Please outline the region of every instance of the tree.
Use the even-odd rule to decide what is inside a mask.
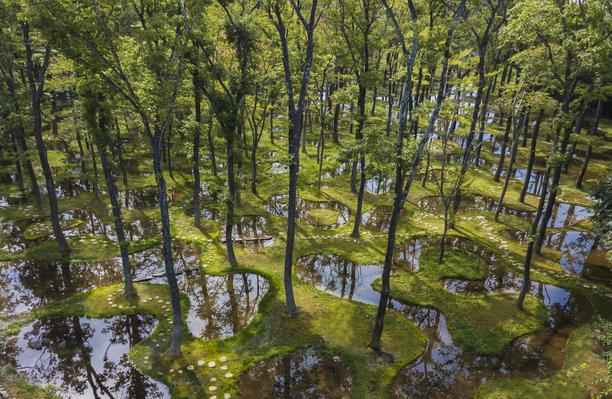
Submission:
[[[67,257],[71,251],[69,247],[60,224],[57,197],[55,189],[55,184],[49,163],[46,146],[42,136],[42,116],[41,103],[45,88],[46,73],[51,59],[51,49],[48,44],[44,45],[44,51],[36,60],[30,35],[30,27],[29,22],[25,21],[20,22],[22,32],[23,44],[25,51],[25,74],[31,97],[31,111],[33,119],[33,131],[46,185],[50,212],[50,216],[53,232],[61,254]]]
[[[172,256],[171,237],[167,188],[162,165],[164,139],[174,114],[175,103],[182,78],[185,54],[189,38],[189,25],[187,10],[183,2],[161,1],[154,5],[132,3],[132,8],[115,8],[113,2],[94,0],[92,4],[75,4],[55,1],[33,8],[38,26],[66,56],[86,68],[111,87],[132,109],[140,119],[149,144],[152,160],[162,226],[162,250],[166,275],[170,289],[173,320],[172,338],[169,352],[171,356],[179,356],[181,351],[180,345],[183,328],[179,293]],[[176,18],[161,18],[172,14]],[[135,63],[144,66],[135,69]],[[136,81],[148,83],[135,85]]]
[[[299,89],[296,94],[293,81],[295,73],[291,66],[288,39],[288,31],[285,21],[286,4],[272,0],[266,6],[269,17],[276,29],[280,39],[286,93],[288,101],[289,131],[288,136],[288,155],[290,159],[289,174],[287,237],[284,262],[284,281],[286,301],[286,311],[288,315],[295,316],[298,311],[296,306],[293,292],[292,277],[293,253],[295,236],[295,225],[297,198],[297,181],[299,165],[299,145],[303,128],[302,124],[308,87],[312,65],[314,50],[314,34],[321,15],[317,9],[318,0],[312,0],[309,13],[305,15],[302,8],[303,4],[297,4],[294,0],[290,0],[291,10],[299,20],[306,37],[302,71],[299,82]]]
[[[112,121],[110,105],[106,100],[103,93],[92,84],[89,84],[79,92],[83,95],[84,107],[84,117],[87,122],[88,128],[97,147],[103,171],[111,206],[117,239],[119,245],[122,264],[123,268],[124,286],[124,293],[127,298],[132,298],[135,294],[132,279],[132,272],[129,259],[128,244],[126,238],[121,208],[118,198],[115,174],[108,158],[107,150],[112,140],[110,132]]]
[[[390,220],[382,277],[381,292],[372,338],[369,345],[376,353],[381,351],[380,343],[384,324],[384,319],[390,296],[390,275],[392,267],[395,247],[396,230],[400,214],[419,166],[425,147],[431,136],[445,96],[451,42],[455,28],[465,9],[465,0],[461,1],[455,11],[453,20],[448,29],[443,51],[444,56],[435,108],[431,114],[428,125],[416,148],[408,171],[404,173],[404,139],[409,105],[412,101],[412,77],[418,49],[418,16],[412,0],[407,0],[411,16],[413,41],[410,53],[404,35],[393,10],[385,0],[381,0],[387,11],[387,15],[395,30],[398,40],[401,44],[407,71],[400,101],[400,119],[397,130],[395,149],[395,182],[393,210]]]

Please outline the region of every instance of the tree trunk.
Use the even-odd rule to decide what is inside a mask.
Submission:
[[[507,143],[508,143],[510,130],[512,125],[512,118],[510,115],[508,118],[506,127],[501,146],[501,151],[499,160],[496,171],[494,177],[495,181],[499,182],[503,167],[505,159]]]
[[[510,158],[505,178],[504,183],[497,206],[495,214],[495,221],[499,223],[499,216],[503,207],[503,203],[510,179],[512,175],[512,170],[516,157],[517,150],[519,141],[519,130],[523,121],[529,117],[525,115],[521,120],[515,123],[513,130],[513,139]],[[525,110],[525,114],[528,112]]]
[[[365,169],[366,165],[365,159],[365,155],[362,150],[360,154],[359,164],[360,170],[360,181],[357,202],[357,207],[353,230],[350,237],[359,237],[359,233],[361,222],[362,211],[365,186],[366,173]],[[365,122],[366,113],[365,106],[366,89],[365,86],[360,86],[359,91],[358,103],[359,113],[359,119],[356,134],[356,141],[359,142],[363,139],[363,130]]]
[[[194,100],[195,104],[195,127],[194,132],[193,165],[194,184],[193,199],[193,208],[194,224],[197,228],[201,226],[200,201],[200,187],[201,183],[200,178],[200,152],[199,154],[202,117],[201,114],[201,102],[202,98],[201,91],[201,84],[199,74],[199,72],[196,68],[193,73]]]
[[[175,357],[181,355],[181,342],[183,325],[181,316],[180,297],[179,289],[176,278],[172,255],[172,240],[167,193],[167,189],[162,167],[163,147],[163,134],[159,127],[155,127],[154,136],[148,131],[148,136],[151,141],[155,179],[157,187],[160,212],[162,227],[162,251],[166,275],[170,291],[171,302],[173,321],[173,327],[169,355]],[[148,125],[144,129],[149,130]]]
[[[213,174],[216,178],[218,176],[217,171],[217,167],[215,151],[214,141],[212,133],[213,127],[213,117],[212,112],[209,112],[209,116],[207,134],[209,149],[211,159]]]
[[[115,229],[119,246],[123,269],[124,285],[124,295],[129,298],[135,295],[132,279],[132,273],[129,260],[128,244],[125,235],[124,226],[122,216],[121,207],[119,203],[115,177],[109,164],[105,145],[111,141],[109,130],[110,127],[106,125],[102,109],[100,109],[100,115],[99,129],[100,135],[104,136],[100,141],[94,132],[94,138],[97,146],[101,164],[103,171],[114,220]]]
[[[29,33],[29,25],[24,22],[21,25],[26,56],[26,71],[29,83],[31,96],[31,110],[33,117],[33,131],[41,165],[46,184],[50,211],[50,217],[54,235],[59,247],[60,254],[65,257],[69,255],[70,249],[66,240],[60,224],[57,198],[51,169],[48,160],[46,146],[42,137],[42,127],[41,98],[44,91],[44,74],[48,65],[50,56],[50,48],[45,48],[45,59],[42,73],[38,74],[38,80],[32,57],[31,43]]]
[[[583,181],[585,175],[592,155],[592,143],[593,142],[589,141],[587,149],[583,163],[578,177],[576,183],[576,188],[582,189]],[[590,140],[596,135],[602,111],[602,100],[599,100],[597,106],[595,118],[593,122],[592,126],[589,132]]]
[[[525,198],[531,177],[532,172],[536,154],[537,144],[537,140],[540,128],[541,122],[543,118],[544,114],[544,109],[540,108],[535,124],[534,129],[531,140],[530,156],[528,162],[525,179],[520,195],[519,200],[522,203],[524,203]]]

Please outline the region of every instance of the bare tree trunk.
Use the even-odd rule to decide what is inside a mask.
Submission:
[[[584,160],[578,177],[576,183],[577,188],[581,189],[583,184],[583,180],[587,170],[592,154],[592,143],[593,142],[589,141]],[[596,135],[602,111],[602,100],[599,100],[598,103],[594,121],[590,130],[589,135],[591,139]]]
[[[22,21],[21,25],[26,58],[26,70],[31,96],[31,102],[33,118],[33,130],[38,151],[41,165],[45,179],[50,210],[50,216],[53,232],[61,254],[62,256],[66,257],[70,254],[70,249],[66,240],[60,224],[57,197],[51,169],[48,160],[46,146],[42,137],[42,129],[41,98],[44,91],[45,74],[49,64],[51,53],[50,47],[46,47],[42,68],[35,67],[32,54],[28,23]]]
[[[181,341],[183,325],[181,314],[180,295],[175,273],[172,255],[172,240],[167,193],[167,189],[162,167],[163,141],[163,132],[156,126],[153,136],[146,124],[144,129],[148,131],[147,136],[150,138],[152,151],[154,172],[157,188],[160,213],[162,225],[162,251],[166,275],[170,290],[173,324],[172,334],[170,348],[170,356],[180,356],[181,352]]]
[[[513,129],[513,139],[510,158],[503,186],[497,206],[495,214],[495,221],[499,223],[499,216],[501,212],[503,206],[503,202],[506,194],[510,179],[512,175],[512,170],[516,157],[517,150],[519,141],[519,130],[524,120],[529,117],[525,115],[523,117],[520,117],[519,121],[515,122]],[[528,112],[525,110],[525,114]]]
[[[503,167],[505,159],[506,152],[506,148],[508,143],[510,130],[512,125],[512,118],[510,115],[508,118],[506,127],[501,146],[501,151],[499,160],[496,171],[494,177],[495,181],[499,182]]]
[[[524,203],[525,198],[531,177],[532,172],[536,154],[537,145],[537,141],[539,133],[540,127],[544,114],[544,109],[540,107],[532,135],[531,142],[530,155],[526,172],[525,180],[520,194],[519,201],[522,203]]]
[[[193,199],[193,208],[194,224],[197,228],[201,226],[200,201],[200,188],[201,184],[200,177],[200,141],[202,117],[201,114],[201,103],[202,99],[201,90],[201,85],[199,71],[196,66],[193,72],[194,99],[195,107],[195,127],[194,132],[193,165],[194,184]]]

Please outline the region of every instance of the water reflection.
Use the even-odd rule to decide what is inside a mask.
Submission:
[[[335,399],[348,398],[352,387],[352,381],[349,373],[340,358],[325,356],[312,349],[305,349],[269,359],[259,363],[241,376],[238,382],[238,388],[241,398],[251,398],[255,399],[264,398],[303,399]]]
[[[590,318],[592,307],[583,296],[553,285],[533,282],[529,293],[543,301],[549,315],[545,329],[515,340],[502,356],[484,356],[463,351],[453,343],[444,315],[431,308],[404,304],[392,299],[389,306],[412,320],[423,330],[429,340],[426,352],[417,360],[403,369],[394,380],[389,393],[393,398],[471,398],[479,385],[487,380],[508,376],[513,377],[540,378],[551,374],[562,366],[564,357],[563,352],[567,338],[576,326]],[[296,272],[299,278],[322,290],[339,296],[373,305],[378,305],[379,294],[371,287],[371,282],[380,276],[381,267],[377,265],[359,265],[335,255],[311,255],[299,259],[296,265]],[[449,248],[466,250],[478,254],[488,266],[488,275],[481,281],[469,281],[454,279],[447,279],[441,282],[446,289],[461,295],[484,294],[502,290],[516,292],[520,287],[522,280],[504,267],[494,253],[474,242],[453,237],[447,244]],[[396,266],[410,272],[419,271],[419,259],[422,251],[438,243],[437,238],[423,238],[411,241],[398,247],[396,251]]]
[[[232,336],[247,327],[257,313],[259,303],[268,291],[269,285],[266,279],[256,274],[248,273],[235,273],[222,276],[213,276],[204,274],[194,270],[179,277],[179,285],[181,289],[189,298],[190,306],[187,318],[188,328],[192,335],[205,339],[218,339]]]
[[[460,205],[460,210],[471,209],[483,212],[495,212],[497,208],[498,202],[497,200],[489,197],[478,195],[474,195],[470,196],[463,196]],[[418,206],[431,213],[442,215],[444,211],[442,202],[438,196],[428,196],[421,198],[418,202]],[[534,213],[533,211],[521,210],[504,205],[502,205],[501,213],[516,216],[522,218],[530,219]]]
[[[268,230],[269,220],[263,216],[249,215],[236,217],[232,231],[232,238],[236,244],[243,246],[252,250],[256,250],[271,247],[274,243],[274,238],[270,234]],[[224,243],[226,239],[225,225],[223,223],[220,234],[220,240]]]
[[[170,398],[169,390],[162,384],[142,374],[130,363],[128,355],[130,348],[148,336],[154,328],[156,323],[152,316],[142,315],[131,315],[102,319],[89,319],[76,316],[40,319],[22,328],[17,337],[12,337],[0,344],[1,362],[16,368],[18,372],[33,382],[57,387],[62,397],[71,398],[129,398],[134,399],[157,398]]]
[[[601,249],[594,247],[595,237],[591,234],[587,232],[571,230],[554,231],[547,232],[543,244],[545,249],[547,247],[560,252],[560,264],[563,269],[568,272],[579,275],[585,278],[604,282],[609,284],[612,283],[612,270]],[[522,244],[526,244],[528,236],[527,232],[518,230],[507,230],[503,233],[512,239],[517,240]],[[598,259],[607,265],[607,267],[589,263],[589,259]]]
[[[67,298],[78,292],[86,291],[98,286],[122,282],[121,270],[114,258],[106,261],[91,263],[75,263],[34,261],[30,260],[0,263],[0,315],[10,315],[23,313],[33,309],[47,305],[55,301]]]
[[[339,202],[326,201],[318,202],[297,198],[296,215],[297,219],[306,221],[311,224],[321,228],[335,229],[344,225],[348,222],[350,215],[349,208]],[[264,206],[266,210],[275,215],[287,217],[288,213],[288,195],[284,194],[279,194],[271,197],[269,201]]]

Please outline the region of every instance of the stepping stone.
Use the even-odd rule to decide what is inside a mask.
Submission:
[[[231,394],[227,393],[224,394],[224,399],[229,399],[231,398]]]
[[[210,361],[209,363],[208,361],[208,367],[213,368],[217,365],[216,364],[214,361]]]
[[[224,365],[219,368],[223,371],[225,371],[229,368],[225,365]]]
[[[209,391],[213,392],[217,390],[217,387],[215,386],[210,386],[209,389]]]
[[[205,361],[203,360],[198,360],[197,363],[198,366],[203,366],[205,363]]]
[[[213,383],[217,381],[217,378],[216,377],[212,377],[210,380],[211,383]]]
[[[224,376],[229,379],[230,378],[234,377],[233,376],[233,374],[228,372],[228,374],[227,372]]]
[[[189,365],[188,364],[187,369],[191,371],[194,370],[195,367],[193,365]]]
[[[225,363],[227,361],[227,357],[225,356],[221,356],[219,360],[221,363]]]

